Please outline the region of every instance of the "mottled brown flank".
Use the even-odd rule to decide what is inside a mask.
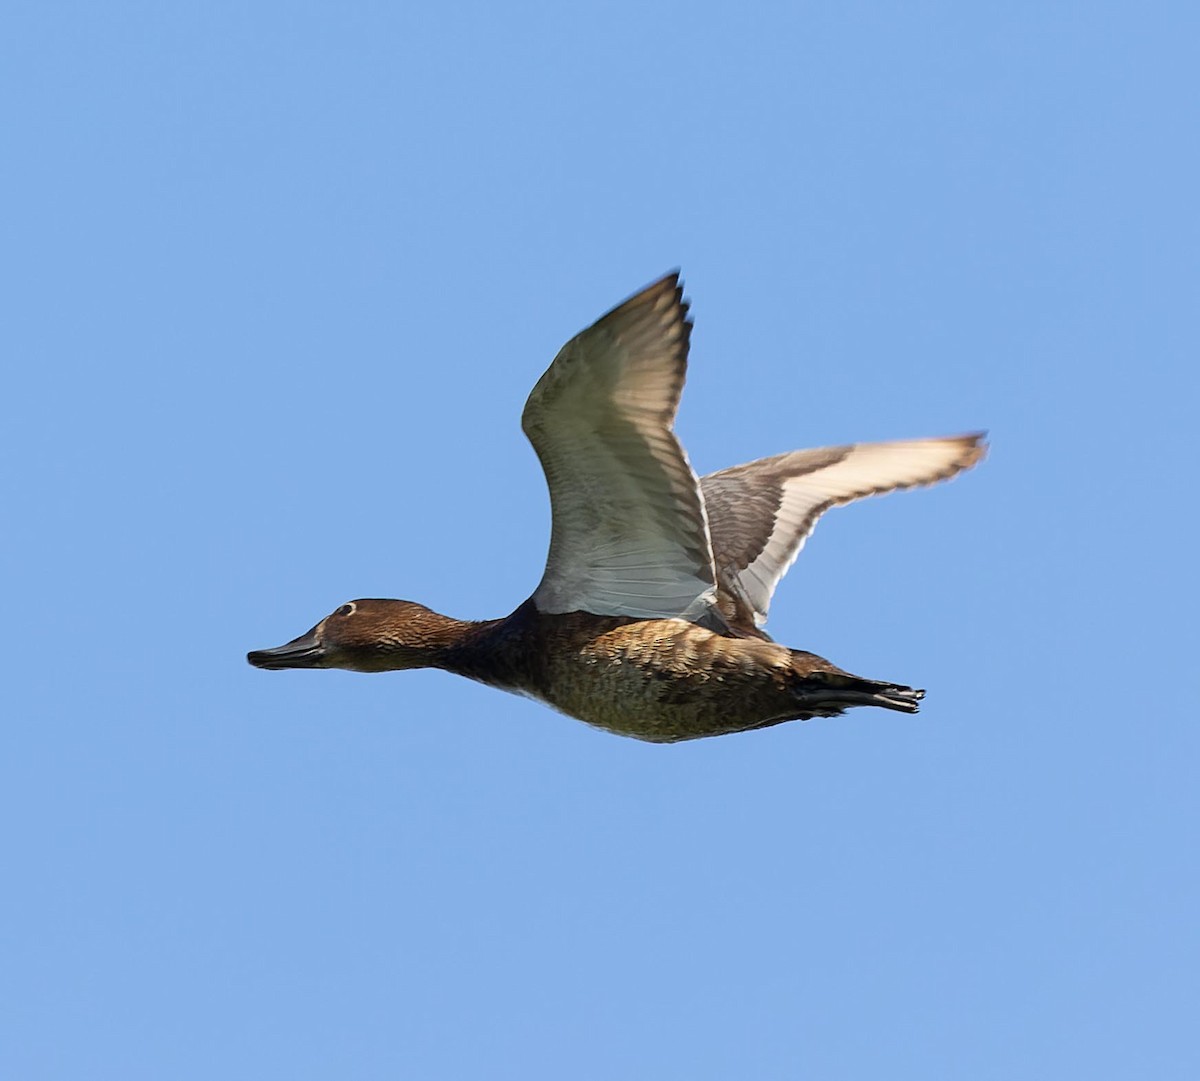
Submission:
[[[392,602],[398,608],[389,614],[386,601],[371,601],[346,623],[365,617],[354,638],[387,643],[392,658],[379,666],[394,668],[398,650],[407,656],[403,667],[435,666],[501,689],[531,695],[576,718],[612,732],[654,742],[669,742],[743,731],[794,719],[836,715],[849,705],[872,704],[915,712],[917,692],[852,676],[819,657],[760,639],[725,637],[680,620],[637,620],[580,613],[553,615],[539,613],[529,601],[505,619],[480,623],[461,623],[407,602]]]

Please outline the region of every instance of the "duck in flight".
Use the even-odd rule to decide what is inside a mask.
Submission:
[[[543,466],[552,504],[552,533],[545,572],[533,595],[506,618],[475,622],[457,620],[404,600],[362,599],[346,603],[286,645],[248,653],[248,662],[263,669],[338,668],[369,672],[435,667],[530,697],[602,729],[652,742],[671,742],[756,729],[790,720],[841,715],[846,708],[866,704],[914,714],[924,691],[852,675],[815,654],[778,645],[763,630],[772,594],[824,511],[860,498],[947,479],[977,463],[985,453],[983,434],[829,447],[781,454],[697,478],[672,428],[686,372],[691,324],[678,275],[673,272],[636,294],[565,344],[536,385],[525,406],[521,423]]]

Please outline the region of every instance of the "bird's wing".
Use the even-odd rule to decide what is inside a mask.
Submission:
[[[677,274],[670,274],[621,304],[566,344],[532,390],[521,423],[541,462],[549,489],[552,508],[552,535],[545,573],[532,598],[539,611],[550,613],[577,611],[645,618],[715,616],[715,575],[707,523],[697,480],[671,428],[685,377],[691,327]]]
[[[984,432],[959,436],[895,442],[858,444],[793,452],[726,469],[702,478],[701,485],[709,522],[722,611],[731,622],[745,626],[748,615],[756,627],[765,623],[773,590],[794,561],[821,514],[831,507],[868,496],[944,480],[977,463],[985,454]]]

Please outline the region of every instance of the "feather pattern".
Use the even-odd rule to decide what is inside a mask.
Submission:
[[[796,558],[821,514],[830,508],[868,496],[938,482],[974,465],[985,455],[982,432],[960,436],[880,443],[865,443],[793,452],[726,469],[702,478],[701,486],[710,528],[719,587],[718,602],[724,616],[733,626],[760,627],[766,622],[772,592]]]
[[[589,612],[597,615],[717,620],[715,578],[708,527],[698,481],[672,428],[685,376],[691,326],[677,273],[672,273],[627,300],[567,343],[532,390],[521,423],[543,466],[552,504],[552,538],[544,575],[532,599],[543,613]]]

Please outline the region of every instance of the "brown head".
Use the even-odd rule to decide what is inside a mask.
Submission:
[[[246,659],[254,666],[267,669],[302,668],[340,668],[363,672],[373,672],[438,666],[445,649],[457,642],[467,625],[439,614],[415,602],[381,599],[359,599],[342,605],[303,635],[279,647],[250,652]]]

